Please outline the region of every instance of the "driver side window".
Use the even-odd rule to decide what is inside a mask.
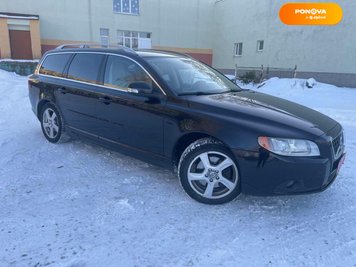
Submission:
[[[104,85],[122,90],[126,90],[132,86],[129,85],[140,83],[144,83],[149,88],[154,89],[154,83],[147,73],[138,65],[134,62],[128,59],[117,56],[109,56],[106,65],[104,81]]]

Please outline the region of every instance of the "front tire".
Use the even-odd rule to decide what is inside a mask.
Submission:
[[[196,141],[186,148],[181,157],[178,168],[178,172],[180,183],[187,194],[194,199],[205,204],[224,204],[236,198],[241,192],[239,174],[236,162],[230,151],[221,143],[211,138],[205,138]]]
[[[45,137],[49,142],[54,143],[62,143],[67,141],[71,138],[64,131],[64,126],[62,117],[60,113],[54,104],[50,103],[46,103],[43,107],[40,114],[40,119],[42,131]]]

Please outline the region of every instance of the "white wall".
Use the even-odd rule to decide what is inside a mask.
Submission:
[[[212,40],[208,34],[210,22],[213,10],[210,7],[213,1],[211,0],[182,0],[178,1],[174,0],[140,0],[140,16],[112,14],[112,0],[104,1],[92,1],[93,18],[92,22],[94,31],[98,31],[93,35],[97,42],[99,28],[104,26],[110,28],[111,32],[112,41],[116,42],[116,29],[152,32],[152,37],[153,45],[160,46],[180,47],[189,48],[212,48]]]
[[[213,0],[140,0],[140,16],[113,14],[112,0],[0,0],[0,12],[6,12],[39,14],[42,39],[85,41],[99,42],[99,31],[101,27],[110,29],[111,42],[116,43],[116,30],[146,31],[152,33],[152,46],[204,49],[213,49],[213,65],[218,68],[225,69],[233,69],[236,62],[239,66],[250,67],[269,66],[273,67],[292,68],[297,65],[299,71],[314,72],[356,73],[356,0],[337,0],[344,12],[344,17],[340,24],[333,26],[287,26],[280,21],[278,16],[280,8],[288,0],[225,0],[217,2]],[[235,42],[243,42],[243,57],[234,57],[233,50]],[[265,41],[265,47],[263,52],[257,52],[257,42],[260,38]],[[318,0],[323,2],[331,0]],[[302,2],[305,0],[293,0]]]
[[[356,1],[344,0],[334,1],[340,4],[344,13],[343,19],[337,26],[286,26],[279,19],[279,10],[283,4],[290,1],[282,0],[278,1],[272,0],[223,0],[215,5],[215,35],[213,47],[214,56],[213,63],[215,67],[225,69],[233,69],[235,64],[246,67],[258,67],[262,64],[265,66],[291,68],[297,65],[299,71],[314,72],[356,73]],[[243,42],[243,57],[233,57],[233,48],[235,42]],[[265,41],[265,47],[263,52],[257,52],[257,42],[260,38]],[[329,2],[324,0],[322,2]]]
[[[126,30],[151,32],[153,45],[187,48],[201,48],[212,49],[212,40],[210,32],[210,22],[213,15],[212,5],[215,0],[140,0],[140,15],[138,16],[113,13],[113,0],[41,0],[0,0],[0,12],[6,12],[32,14],[40,15],[40,21],[41,35],[42,39],[82,41],[89,41],[100,42],[99,28],[110,28],[111,42],[116,43],[116,29]]]
[[[67,0],[56,1],[52,0],[44,0],[40,1],[30,0],[0,0],[0,8],[1,12],[19,13],[40,15],[40,29],[42,38],[47,39],[76,40],[88,40],[90,29],[88,22],[88,0],[77,0],[73,1]]]

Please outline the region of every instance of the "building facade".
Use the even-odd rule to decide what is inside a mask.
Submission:
[[[356,37],[356,1],[342,0],[336,1],[343,9],[343,20],[336,26],[287,26],[281,22],[278,15],[281,6],[289,1],[261,0],[97,0],[56,1],[52,0],[42,1],[28,0],[0,0],[0,58],[18,58],[25,55],[29,58],[39,58],[42,53],[64,43],[100,43],[104,46],[110,44],[120,44],[134,48],[145,48],[166,49],[186,53],[232,75],[237,67],[243,69],[270,68],[270,76],[292,77],[292,73],[296,66],[297,77],[313,77],[320,81],[327,82],[343,86],[356,86],[356,53],[355,49]],[[16,48],[19,39],[22,46]],[[27,52],[20,51],[27,47]],[[305,2],[299,0],[293,2]]]
[[[209,4],[214,0],[106,0],[102,1],[94,0],[63,0],[59,1],[51,0],[42,1],[28,0],[0,0],[0,9],[1,31],[5,37],[18,14],[33,14],[39,17],[41,50],[43,52],[65,43],[99,43],[124,44],[133,48],[145,48],[168,49],[187,53],[209,64],[212,64],[212,42],[210,24],[213,12]],[[11,58],[11,46],[9,38],[1,38],[5,44],[0,43],[1,58]],[[37,53],[33,58],[38,58]]]
[[[335,1],[325,0],[314,2],[337,2],[343,10],[343,20],[335,26],[289,26],[282,23],[279,18],[279,10],[286,2],[308,2],[303,0],[295,0],[291,1],[283,0],[276,1],[272,0],[224,0],[216,3],[214,10],[214,30],[215,36],[213,46],[213,63],[216,68],[222,69],[226,72],[233,73],[233,66],[245,68],[253,67],[257,68],[263,65],[266,71],[269,66],[272,70],[269,76],[293,77],[293,69],[297,66],[297,77],[304,78],[315,77],[317,80],[342,86],[356,87],[356,1],[342,0]]]

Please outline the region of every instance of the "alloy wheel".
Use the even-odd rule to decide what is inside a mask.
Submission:
[[[222,153],[215,151],[210,151],[202,153],[195,157],[188,167],[187,176],[190,186],[196,193],[205,198],[212,199],[222,198],[232,192],[238,185],[238,173],[237,168],[233,160],[228,156]]]
[[[47,108],[43,113],[43,121],[42,119],[43,127],[44,131],[47,136],[52,139],[56,138],[59,132],[59,127],[58,118],[54,110],[50,108]]]

